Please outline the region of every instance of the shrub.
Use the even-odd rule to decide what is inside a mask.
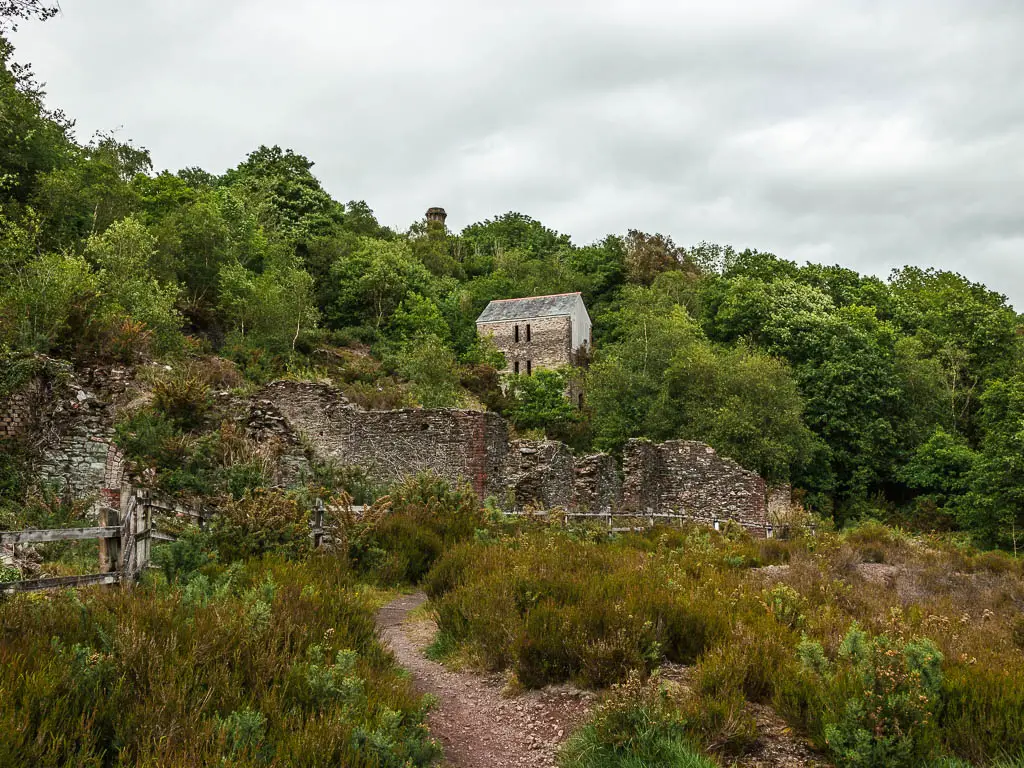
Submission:
[[[478,528],[486,524],[484,513],[474,492],[467,486],[452,488],[447,481],[428,472],[407,479],[395,487],[389,496],[382,497],[358,519],[351,516],[343,517],[335,527],[334,536],[338,546],[361,572],[375,575],[383,584],[416,583],[425,577],[446,546],[450,546],[473,537]]]
[[[378,525],[375,532],[375,542],[377,547],[386,553],[386,558],[380,566],[380,575],[385,583],[419,583],[441,554],[444,546],[442,539],[435,531],[420,524],[411,518],[400,515],[393,515],[384,518]]]
[[[631,675],[624,684],[615,686],[582,729],[565,744],[559,759],[561,768],[613,768],[631,766],[675,766],[682,768],[713,768],[717,763],[694,750],[687,736],[686,724],[666,692],[655,678],[645,682],[639,675]]]
[[[279,447],[273,444],[255,444],[246,439],[243,429],[232,422],[224,422],[219,430],[200,436],[185,434],[176,423],[163,414],[145,410],[133,414],[116,426],[116,442],[139,473],[148,469],[155,472],[155,486],[172,495],[215,496],[228,495],[235,499],[270,484]]]
[[[278,490],[248,493],[239,500],[227,500],[218,506],[209,526],[210,541],[222,562],[227,563],[270,554],[294,559],[309,553],[311,546],[308,510],[303,509],[296,500]]]
[[[316,463],[313,468],[313,484],[322,488],[331,493],[344,492],[349,496],[351,504],[364,505],[372,504],[379,498],[384,495],[384,489],[380,484],[373,480],[364,468],[357,466],[336,464],[330,461]]]
[[[187,583],[193,575],[203,567],[215,561],[216,557],[209,535],[195,526],[191,526],[178,533],[175,541],[163,544],[154,548],[152,552],[152,562],[162,570],[169,584]]]
[[[201,425],[204,417],[210,406],[210,389],[202,377],[188,370],[171,374],[155,384],[153,388],[153,406],[154,410],[185,431],[195,429]]]
[[[375,637],[374,606],[353,589],[351,575],[338,559],[323,557],[302,565],[276,559],[236,566],[216,577],[197,579],[186,589],[162,587],[152,580],[132,590],[83,590],[49,595],[44,601],[21,595],[0,604],[0,688],[5,694],[0,711],[0,765],[16,768],[55,765],[156,765],[178,768],[199,765],[229,765],[253,768],[260,765],[349,766],[356,768],[426,768],[440,756],[423,725],[424,703]]]
[[[1024,616],[1019,616],[1014,620],[1011,631],[1014,644],[1024,652]]]
[[[388,497],[394,514],[406,516],[430,528],[448,543],[460,541],[472,537],[476,529],[485,525],[485,520],[479,500],[468,484],[453,487],[444,479],[427,471],[408,478],[393,488]]]
[[[572,678],[584,685],[599,687],[622,681],[632,670],[651,671],[664,660],[691,663],[710,645],[728,637],[729,621],[716,590],[719,584],[712,578],[688,582],[678,566],[688,559],[660,548],[650,556],[624,542],[613,544],[577,540],[575,532],[536,531],[486,544],[460,547],[446,553],[426,580],[434,601],[440,628],[492,669],[510,667],[524,686],[535,687]],[[647,538],[628,539],[646,546]]]
[[[930,640],[900,641],[881,634],[870,640],[867,634],[854,624],[846,635],[835,660],[828,660],[819,644],[806,640],[800,645],[799,654],[805,676],[810,685],[819,689],[814,695],[821,699],[807,707],[811,731],[840,764],[854,766],[888,766],[915,765],[935,754],[938,747],[936,716],[942,690],[942,655]]]

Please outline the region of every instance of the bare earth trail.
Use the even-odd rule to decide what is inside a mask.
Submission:
[[[431,734],[444,745],[446,764],[456,768],[555,768],[558,747],[584,719],[590,706],[591,695],[568,687],[553,687],[512,697],[503,696],[504,679],[499,676],[486,676],[468,672],[454,672],[424,657],[423,650],[432,640],[435,626],[431,620],[408,621],[409,614],[425,602],[426,596],[419,593],[401,597],[381,609],[377,617],[377,625],[400,665],[410,672],[418,691],[436,696],[439,702],[428,719]]]
[[[411,620],[409,615],[427,601],[423,593],[401,596],[381,609],[377,616],[378,629],[400,665],[409,672],[419,692],[437,697],[439,703],[427,718],[431,732],[444,746],[447,767],[457,768],[556,768],[556,751],[586,717],[594,699],[593,695],[567,686],[552,687],[507,698],[501,693],[506,682],[501,676],[452,671],[422,655],[432,640],[437,626],[428,618]],[[731,764],[734,768],[827,768],[828,763],[810,749],[769,706],[749,704],[749,711],[755,717],[761,737],[751,753]],[[671,666],[666,677],[687,688],[693,667]]]

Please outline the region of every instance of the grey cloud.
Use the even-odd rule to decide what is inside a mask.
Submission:
[[[894,266],[910,263],[956,269],[1023,302],[1021,180],[1024,169],[1024,46],[1024,7],[1012,0],[862,0],[838,4],[799,0],[721,0],[716,3],[634,0],[491,3],[451,0],[422,4],[407,0],[162,2],[154,0],[63,0],[64,15],[44,25],[24,25],[14,42],[48,85],[52,102],[78,118],[82,135],[123,125],[122,135],[150,148],[159,167],[201,165],[217,172],[235,164],[260,143],[281,143],[309,156],[328,190],[341,199],[365,198],[385,222],[403,228],[431,204],[444,204],[455,227],[509,210],[521,210],[584,242],[630,227],[661,231],[684,243],[705,239],[767,249],[789,258],[835,262],[884,276]]]

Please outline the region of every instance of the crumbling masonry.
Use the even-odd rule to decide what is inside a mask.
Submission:
[[[353,407],[331,386],[296,382],[275,382],[256,397],[253,409],[279,424],[286,424],[317,458],[334,460],[337,464],[363,467],[377,482],[389,483],[420,470],[431,470],[453,482],[469,481],[481,497],[494,496],[505,508],[561,508],[643,516],[678,514],[712,525],[729,519],[762,536],[768,528],[768,489],[763,479],[700,442],[673,441],[657,444],[644,440],[630,440],[625,447],[621,479],[615,459],[604,453],[576,458],[562,442],[511,439],[506,422],[496,414],[465,409],[366,411]],[[260,425],[251,420],[250,429],[259,434]]]
[[[332,461],[338,465],[360,467],[382,485],[427,469],[453,482],[468,481],[481,498],[494,497],[504,509],[552,509],[646,516],[678,514],[710,524],[732,519],[757,535],[765,535],[769,525],[769,492],[763,479],[699,442],[674,441],[659,444],[633,439],[625,446],[621,473],[615,459],[607,454],[574,456],[562,442],[512,439],[506,421],[494,413],[460,409],[367,411],[351,405],[338,390],[324,384],[276,381],[248,401],[231,402],[225,410],[244,422],[250,439],[276,445],[279,483],[286,485],[311,472],[310,460]],[[0,403],[0,438],[28,434],[40,449],[37,470],[41,478],[77,496],[117,495],[124,475],[122,457],[112,443],[115,406],[129,376],[126,370],[84,373],[58,386],[36,380],[16,396]]]

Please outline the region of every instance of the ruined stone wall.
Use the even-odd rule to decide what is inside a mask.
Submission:
[[[325,385],[279,382],[265,389],[260,398],[271,402],[299,435],[313,447],[319,458],[333,460],[339,464],[362,467],[377,482],[389,483],[423,470],[430,470],[452,482],[469,481],[480,496],[499,495],[504,491],[503,476],[509,446],[508,431],[504,420],[494,413],[454,409],[436,410],[408,409],[385,411],[363,411],[347,403],[337,390]]]
[[[268,448],[278,471],[274,483],[286,486],[310,476],[312,458],[363,468],[377,483],[388,484],[427,469],[454,483],[469,481],[480,497],[494,496],[508,509],[559,507],[583,511],[642,514],[681,514],[701,522],[736,520],[754,532],[763,532],[769,520],[769,496],[763,479],[699,442],[675,441],[659,444],[643,440],[630,440],[624,451],[622,473],[611,455],[573,456],[566,445],[552,441],[511,440],[506,422],[494,413],[459,409],[364,411],[351,405],[335,387],[316,383],[276,382],[251,399],[231,398],[218,406],[225,417],[245,424],[247,437]],[[124,478],[123,458],[113,444],[115,414],[131,376],[123,368],[81,372],[58,387],[39,383],[27,387],[22,398],[0,403],[0,416],[40,447],[37,471],[44,482],[56,483],[67,495],[116,498]],[[772,492],[771,510],[781,509],[785,493]]]
[[[615,457],[602,453],[580,457],[575,460],[572,494],[570,508],[595,512],[616,512],[621,505],[623,488]]]
[[[658,444],[643,440],[630,440],[624,453],[622,479],[614,459],[605,453],[575,458],[564,444],[553,441],[510,440],[506,423],[496,414],[459,410],[363,411],[348,404],[337,390],[325,385],[278,382],[267,388],[259,397],[261,413],[276,413],[318,457],[364,468],[378,481],[387,484],[419,471],[430,470],[453,482],[470,480],[480,496],[495,496],[505,507],[518,510],[562,508],[641,514],[681,514],[700,522],[734,520],[763,535],[767,521],[767,491],[764,480],[700,442],[674,441]]]
[[[555,368],[572,364],[572,329],[570,316],[553,317],[484,323],[478,324],[478,333],[491,336],[495,345],[505,356],[507,365],[503,372],[514,372],[516,361],[520,363],[520,374],[527,374],[527,361],[531,361],[533,369],[544,368]],[[515,340],[515,326],[519,327],[519,342]],[[527,340],[527,325],[530,326],[530,341]]]
[[[121,453],[113,444],[115,411],[118,399],[126,390],[131,374],[128,369],[118,367],[85,369],[73,375],[68,367],[60,381],[44,376],[36,377],[20,391],[0,404],[0,421],[6,425],[0,437],[23,439],[36,449],[37,456],[34,471],[41,484],[50,485],[69,498],[106,497],[117,498],[124,474],[124,461]]]
[[[42,405],[47,395],[44,380],[37,378],[31,381],[25,388],[0,401],[0,438],[11,438],[20,436],[36,429]]]
[[[565,444],[554,441],[514,440],[511,444],[505,469],[504,483],[512,497],[512,505],[518,509],[530,508],[540,510],[545,510],[557,507],[566,508],[570,505],[574,484],[574,460],[570,450]]]
[[[691,441],[672,441],[656,444],[643,440],[630,440],[624,452],[624,471],[623,508],[641,514],[679,513],[701,522],[733,520],[763,536],[768,523],[767,488],[764,480],[757,474],[742,467],[730,459],[721,457],[709,445]]]

